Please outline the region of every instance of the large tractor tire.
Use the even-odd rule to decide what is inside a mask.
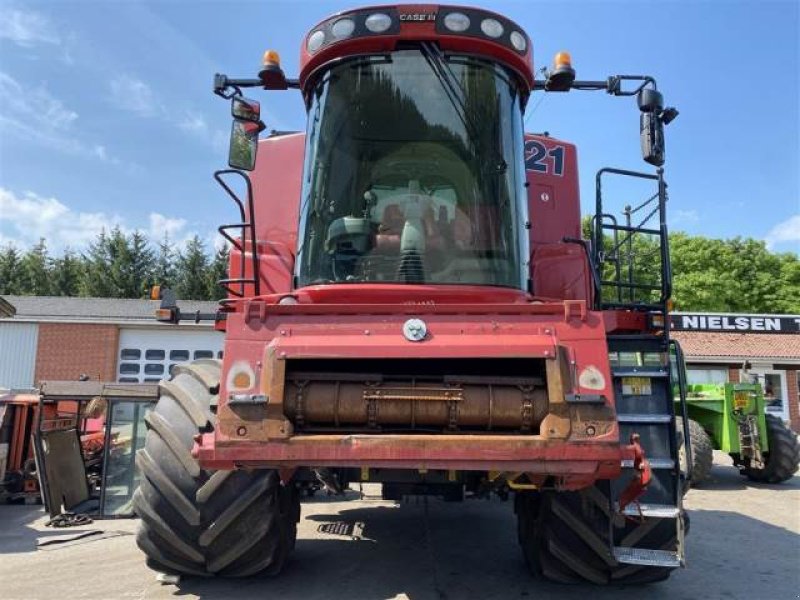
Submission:
[[[258,470],[211,471],[202,469],[191,453],[195,435],[210,428],[213,418],[210,405],[218,390],[221,368],[218,360],[202,360],[175,368],[172,380],[160,383],[160,400],[145,419],[148,430],[144,448],[137,453],[136,461],[142,475],[140,485],[134,496],[134,508],[141,521],[136,539],[139,547],[146,555],[148,566],[160,572],[183,575],[240,577],[259,573],[276,574],[282,569],[294,544],[300,511],[299,496],[293,487],[283,486],[275,470]]]
[[[689,483],[692,487],[700,484],[709,477],[713,462],[713,441],[709,435],[697,421],[689,419],[688,425],[690,440],[690,444],[692,459],[692,475]],[[683,436],[683,421],[681,417],[676,417],[676,430],[679,437]],[[685,460],[685,446],[681,451],[682,455],[680,459]]]
[[[746,468],[743,473],[753,481],[775,484],[784,482],[791,478],[798,469],[800,461],[800,446],[796,434],[786,426],[780,418],[773,415],[766,415],[766,423],[769,452],[764,453],[763,459],[765,464],[763,469]]]
[[[605,481],[580,492],[546,492],[517,493],[515,500],[515,510],[517,514],[519,539],[527,565],[535,577],[564,584],[590,583],[602,585],[611,584],[642,584],[662,581],[668,577],[673,568],[618,564],[611,552],[609,518],[615,518],[616,545],[633,545],[658,549],[675,547],[677,543],[676,523],[673,519],[651,520],[642,524],[619,517],[610,517],[608,487]]]

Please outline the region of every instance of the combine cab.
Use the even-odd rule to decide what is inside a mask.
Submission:
[[[236,576],[280,571],[293,547],[300,513],[297,488],[316,480],[337,491],[351,482],[381,482],[387,498],[429,493],[450,499],[513,492],[520,544],[533,573],[559,582],[649,582],[663,579],[683,563],[684,517],[669,364],[670,340],[664,326],[670,290],[665,204],[663,128],[678,112],[665,106],[651,77],[613,76],[601,81],[577,81],[568,55],[561,53],[543,81],[534,78],[530,39],[514,22],[485,10],[416,4],[341,12],[314,27],[303,41],[299,79],[286,78],[275,52],[268,51],[257,79],[215,78],[215,91],[232,102],[231,168],[215,175],[239,209],[240,221],[219,228],[232,245],[227,297],[213,318],[226,335],[224,362],[202,361],[176,369],[148,420],[148,438],[138,462],[144,475],[135,503],[142,522],[137,541],[155,569],[186,574]],[[578,89],[598,90],[638,99],[643,158],[660,169],[651,174],[605,168],[598,176],[592,240],[582,239],[575,146],[554,138],[523,133],[523,113],[532,93],[555,93]],[[309,114],[306,133],[275,133],[261,140],[260,104],[243,96],[244,89],[299,90]],[[652,185],[652,193],[617,217],[607,208],[602,186],[610,178],[628,177]],[[180,308],[166,301],[159,314],[163,320],[181,320]],[[629,352],[645,356],[642,366],[624,367],[618,357]]]

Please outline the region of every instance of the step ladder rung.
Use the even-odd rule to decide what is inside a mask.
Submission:
[[[672,459],[660,458],[648,458],[648,461],[652,469],[670,469],[674,467],[675,463]],[[633,460],[623,460],[620,465],[624,468],[633,468]]]
[[[676,506],[664,504],[655,504],[641,503],[638,507],[634,504],[628,504],[621,513],[627,516],[635,516],[633,517],[643,516],[649,518],[674,519],[678,517],[680,513],[680,509]]]
[[[615,378],[631,377],[646,378],[667,378],[670,373],[666,370],[645,369],[633,368],[620,368],[612,370],[612,376]]]
[[[620,423],[640,423],[651,424],[668,423],[672,421],[672,416],[668,414],[658,413],[653,414],[641,413],[618,413],[617,417]]]
[[[618,562],[625,564],[676,568],[681,566],[681,562],[680,558],[676,552],[669,551],[627,547],[613,547],[613,555]]]

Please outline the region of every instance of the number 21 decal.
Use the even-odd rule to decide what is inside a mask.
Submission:
[[[559,176],[563,175],[564,167],[565,147],[558,145],[553,147],[548,151],[546,147],[538,141],[534,140],[529,140],[525,142],[525,166],[526,170],[550,174],[551,172],[555,175]]]

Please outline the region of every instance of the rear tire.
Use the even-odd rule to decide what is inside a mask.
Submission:
[[[744,468],[744,474],[753,481],[775,484],[784,482],[791,478],[798,469],[798,463],[800,463],[800,444],[795,433],[789,429],[779,417],[767,414],[766,419],[769,452],[765,453],[763,458],[765,465],[764,469]]]
[[[690,443],[692,458],[692,476],[690,482],[691,486],[699,485],[709,477],[713,462],[713,441],[709,435],[697,421],[689,419],[688,425],[690,438]],[[679,436],[683,434],[682,418],[676,417],[676,429]]]
[[[600,585],[613,584],[641,584],[661,581],[670,576],[671,568],[618,564],[611,552],[611,545],[630,545],[658,549],[673,547],[677,544],[675,520],[649,520],[642,525],[615,517],[615,542],[609,541],[609,497],[605,481],[580,492],[552,492],[518,493],[515,498],[515,509],[518,520],[518,536],[526,562],[534,576],[558,583],[572,584],[589,582]]]
[[[184,575],[241,577],[263,572],[276,575],[283,567],[294,545],[300,512],[299,496],[294,488],[282,486],[276,470],[252,470],[214,471],[202,469],[191,453],[195,435],[201,431],[207,431],[213,419],[210,406],[217,392],[221,370],[219,360],[202,360],[175,368],[173,379],[160,384],[160,398],[154,409],[146,416],[147,432],[145,446],[136,456],[142,479],[134,497],[134,508],[141,520],[136,540],[139,547],[146,555],[148,566],[161,572]]]

